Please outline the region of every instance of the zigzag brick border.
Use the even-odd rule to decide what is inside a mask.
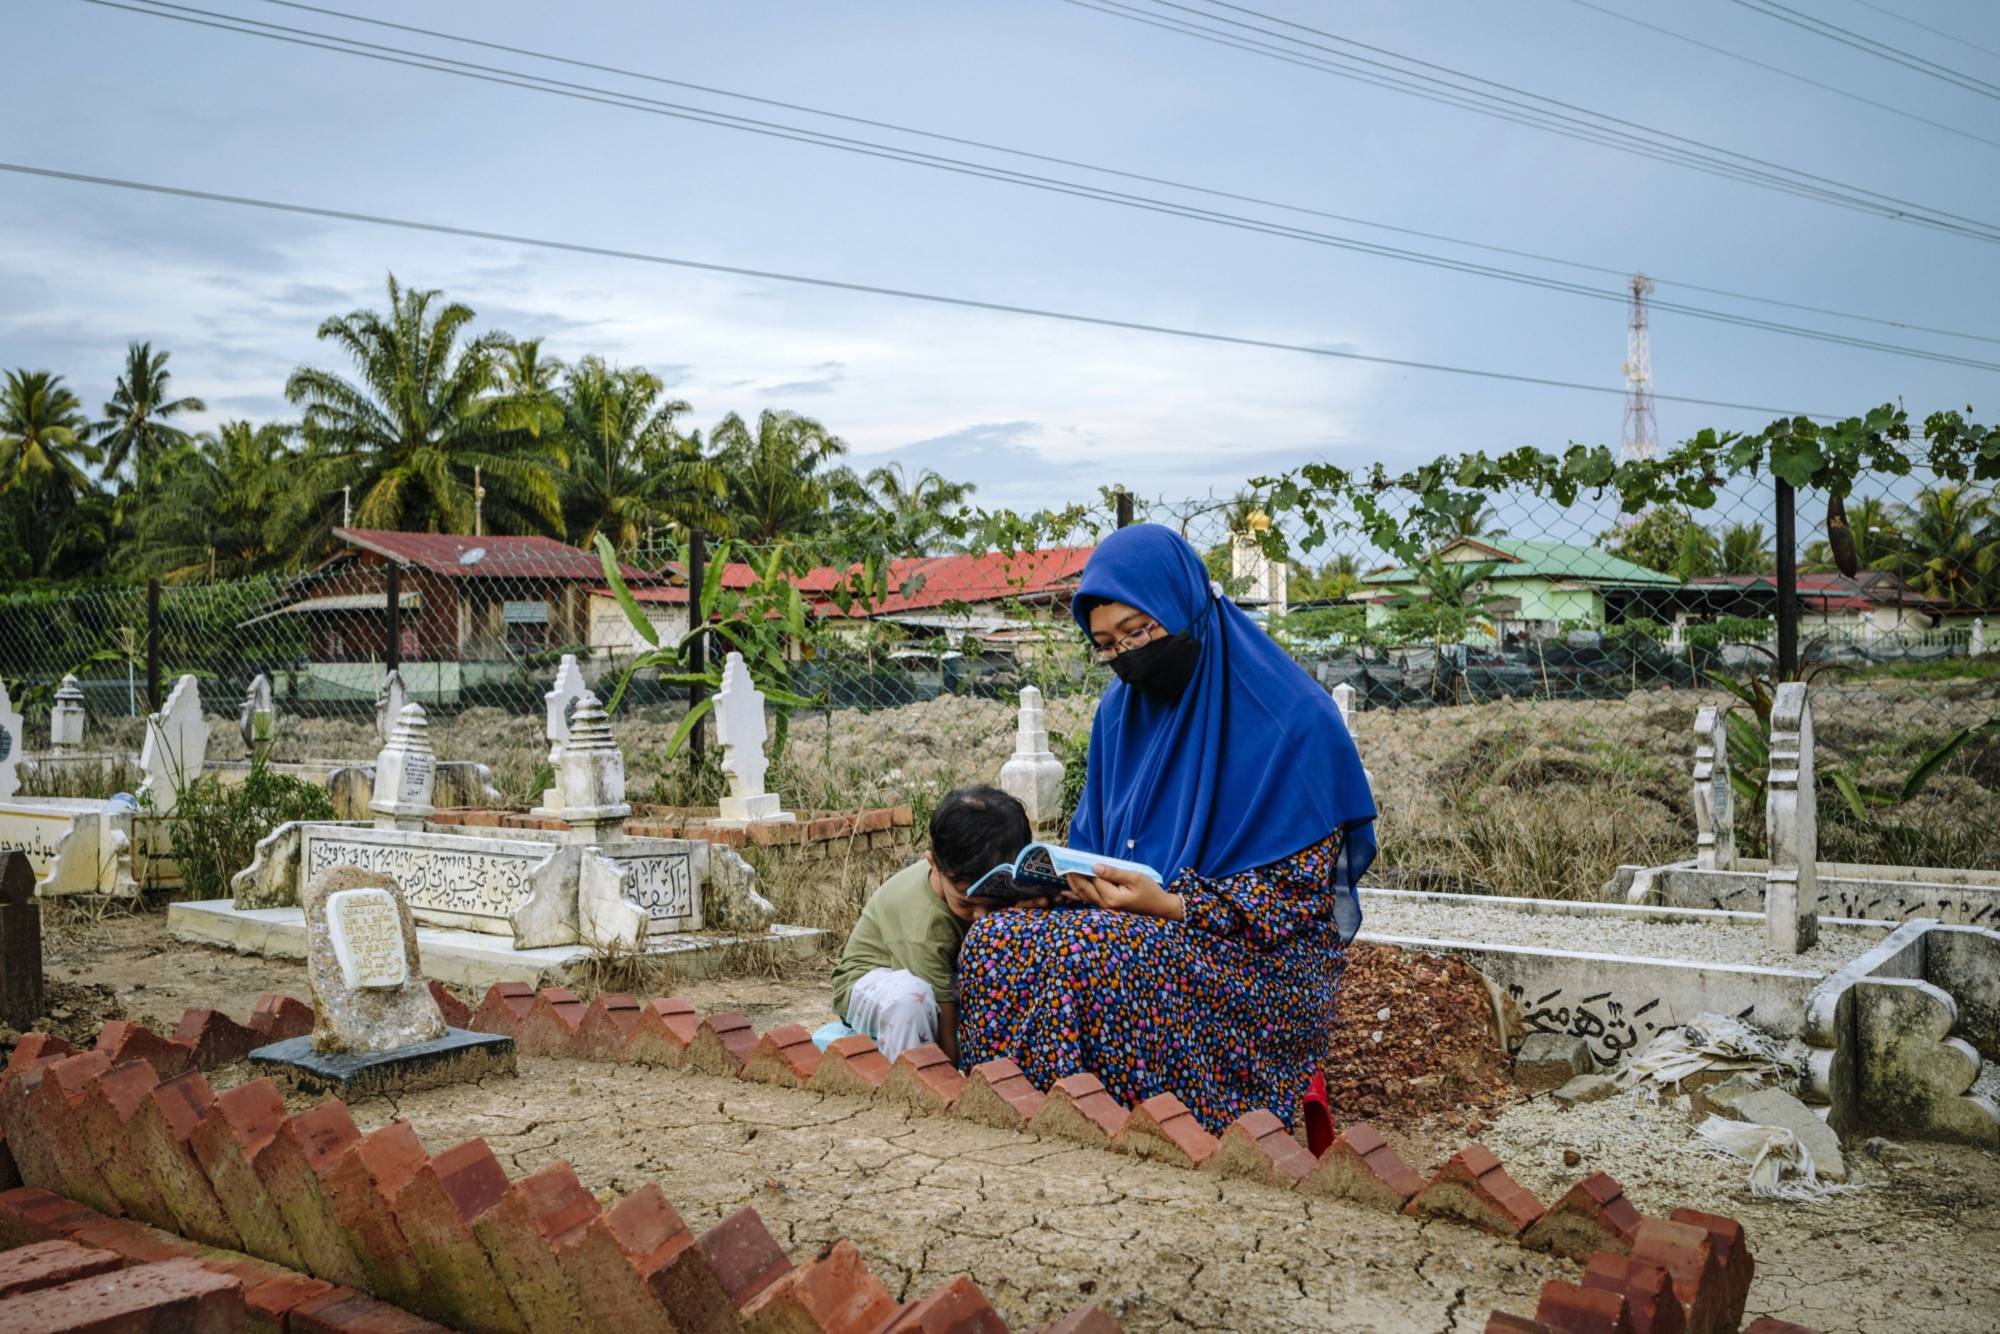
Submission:
[[[406,1122],[361,1137],[337,1099],[289,1119],[265,1079],[214,1097],[199,1072],[235,1062],[254,1046],[311,1031],[311,1008],[274,992],[261,997],[247,1026],[209,1009],[189,1009],[171,1039],[124,1020],[108,1023],[90,1054],[43,1033],[23,1037],[0,1080],[0,1187],[22,1182],[210,1241],[237,1240],[255,1257],[277,1259],[475,1329],[538,1329],[522,1317],[539,1303],[589,1299],[628,1319],[648,1300],[688,1301],[720,1311],[715,1282],[732,1296],[738,1328],[786,1330],[1004,1329],[970,1280],[958,1280],[923,1301],[899,1309],[845,1241],[794,1268],[749,1209],[694,1239],[654,1186],[601,1211],[564,1162],[513,1183],[478,1139],[429,1160]],[[920,1114],[954,1116],[1391,1211],[1469,1225],[1584,1264],[1583,1282],[1546,1284],[1533,1319],[1494,1312],[1488,1332],[1657,1330],[1737,1334],[1755,1269],[1746,1235],[1736,1220],[1679,1208],[1666,1221],[1642,1217],[1607,1173],[1593,1173],[1548,1208],[1512,1179],[1492,1152],[1475,1142],[1451,1156],[1428,1180],[1407,1166],[1371,1125],[1354,1123],[1315,1161],[1267,1110],[1250,1113],[1213,1137],[1169,1094],[1127,1110],[1083,1071],[1038,1092],[1010,1060],[991,1061],[963,1075],[931,1044],[887,1061],[867,1037],[845,1037],[820,1054],[795,1023],[759,1034],[740,1011],[701,1016],[687,999],[601,994],[587,1005],[568,990],[498,982],[472,1010],[435,981],[429,985],[455,1026],[513,1036],[523,1054],[676,1069],[898,1103]],[[1088,1306],[1046,1330],[1114,1331],[1117,1323]],[[1747,1328],[1755,1334],[1792,1334],[1802,1328],[1762,1317]],[[476,1308],[504,1301],[514,1320]],[[345,1266],[329,1238],[345,1242],[353,1261]],[[444,1281],[411,1281],[434,1269]],[[117,1150],[97,1148],[115,1131]],[[8,1227],[0,1194],[0,1241]]]
[[[190,1010],[170,1039],[123,1020],[109,1024],[89,1053],[44,1033],[22,1038],[0,1080],[0,1329],[260,1330],[426,1334],[443,1329],[524,1334],[585,1329],[670,1329],[838,1334],[1007,1330],[979,1288],[962,1275],[926,1297],[901,1305],[846,1240],[794,1263],[749,1207],[696,1236],[655,1184],[604,1207],[564,1161],[513,1181],[480,1138],[428,1155],[406,1120],[363,1135],[337,1098],[290,1116],[274,1083],[260,1078],[215,1095],[201,1072],[237,1061],[262,1042],[311,1031],[311,1010],[292,998],[265,995],[247,1026],[206,1008]],[[525,1027],[547,1053],[619,1060],[630,1043],[645,1064],[707,1050],[702,1064],[800,1083],[797,1045],[785,1031],[767,1050],[741,1015],[693,1023],[692,1006],[641,1007],[629,997],[601,997],[589,1007],[557,988],[538,996],[495,987],[480,1012]],[[1115,1334],[1119,1325],[1098,1307],[1082,1307],[1044,1330]]]
[[[1550,1207],[1513,1180],[1485,1145],[1467,1144],[1426,1179],[1403,1161],[1372,1126],[1348,1125],[1327,1155],[1315,1160],[1269,1111],[1254,1111],[1213,1137],[1169,1094],[1128,1109],[1115,1102],[1095,1076],[1078,1071],[1041,1093],[1009,1059],[990,1061],[962,1074],[934,1044],[911,1049],[890,1064],[867,1037],[846,1037],[817,1053],[802,1026],[786,1023],[760,1036],[737,1011],[701,1017],[684,997],[640,1003],[628,995],[599,996],[577,1016],[570,993],[552,988],[538,996],[519,984],[495,984],[472,1015],[471,1028],[530,1038],[539,1054],[655,1066],[892,1102],[926,1115],[953,1116],[1316,1195],[1351,1199],[1368,1207],[1463,1224],[1587,1265],[1583,1284],[1552,1286],[1533,1321],[1495,1312],[1496,1330],[1686,1329],[1689,1334],[1735,1334],[1740,1325],[1754,1266],[1743,1230],[1735,1220],[1679,1208],[1668,1221],[1643,1218],[1608,1173],[1592,1173]],[[1678,1324],[1651,1324],[1643,1290],[1655,1268],[1671,1274]],[[559,1008],[569,1011],[567,1042],[551,1041],[546,1015]],[[1706,1243],[1718,1263],[1712,1276],[1696,1261]],[[1762,1334],[1784,1334],[1793,1327],[1765,1321]]]

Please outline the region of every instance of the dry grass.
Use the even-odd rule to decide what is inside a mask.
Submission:
[[[1691,799],[1692,722],[1698,706],[1730,702],[1719,691],[1646,691],[1622,700],[1501,702],[1441,709],[1364,711],[1354,729],[1381,808],[1378,882],[1475,892],[1567,898],[1593,898],[1619,863],[1655,863],[1691,855],[1695,835]],[[1014,709],[1001,701],[945,697],[896,709],[796,717],[770,780],[792,809],[845,809],[908,803],[922,828],[936,799],[955,785],[994,780],[1012,749]],[[2000,866],[2000,735],[1991,734],[1961,752],[1917,800],[1858,822],[1828,792],[1820,803],[1822,855],[1829,859],[1941,866]],[[1956,728],[2000,716],[2000,678],[1932,681],[1855,681],[1815,689],[1815,718],[1822,756],[1851,764],[1867,780],[1900,782],[1918,758]],[[482,760],[512,802],[525,805],[537,791],[545,750],[537,718],[474,709],[433,718],[432,741],[441,758]],[[782,918],[844,935],[867,894],[894,867],[884,858],[853,855],[820,866],[760,866]],[[616,724],[634,799],[677,805],[711,804],[722,789],[714,754],[699,772],[664,750],[675,721],[670,712],[651,708],[621,715]],[[373,756],[379,744],[368,720],[283,719],[275,753],[279,759]],[[1059,696],[1048,701],[1051,730],[1078,737],[1087,734],[1094,697]],[[234,758],[242,747],[232,728],[217,726],[209,753]],[[1762,812],[1739,808],[1739,841],[1753,847]]]

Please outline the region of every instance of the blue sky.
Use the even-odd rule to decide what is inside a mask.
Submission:
[[[1445,450],[1618,441],[1618,398],[1207,344],[160,198],[0,175],[0,365],[56,369],[96,408],[110,389],[129,338],[170,348],[178,389],[208,399],[212,418],[285,415],[282,381],[299,363],[340,364],[313,336],[322,318],[381,301],[385,272],[470,303],[486,326],[661,371],[704,430],[726,412],[788,407],[823,419],[867,465],[894,458],[979,482],[982,502],[1055,505],[1114,482],[1160,496],[1232,491],[1245,477],[1307,460],[1409,462]],[[0,157],[9,161],[1000,301],[1616,386],[1625,349],[1622,308],[1279,239],[58,0],[33,0],[10,15],[9,93],[0,116]],[[1547,254],[1990,335],[2000,246],[1798,200],[1177,36],[1054,0],[960,3],[527,4],[515,0],[345,1],[354,12]],[[1975,218],[2000,222],[2000,151],[1753,70],[1561,0],[1324,3],[1251,0],[1252,7],[1653,126]],[[1841,414],[1900,397],[1914,410],[1992,403],[1992,374],[1655,314],[1654,379],[1659,392]],[[2000,104],[1715,0],[1660,7],[1593,1],[2000,141]],[[248,0],[207,0],[203,7],[744,112],[743,104],[406,37]],[[1845,0],[1802,0],[1813,14],[1997,82],[2000,60]],[[1663,287],[1660,295],[1999,361],[2000,347],[1744,306]],[[1912,0],[1912,17],[2000,51],[2000,12],[1971,0]],[[1661,403],[1660,437],[1761,425],[1767,414]],[[1493,257],[1347,225],[1222,206],[1492,263]],[[775,119],[939,149],[790,112]]]

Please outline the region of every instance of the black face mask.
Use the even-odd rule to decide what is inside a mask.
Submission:
[[[1157,703],[1170,706],[1177,703],[1191,681],[1200,657],[1201,646],[1191,633],[1181,632],[1151,641],[1141,646],[1121,652],[1109,661],[1112,671],[1124,682]]]

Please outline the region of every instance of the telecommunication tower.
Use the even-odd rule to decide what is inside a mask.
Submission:
[[[1657,420],[1651,381],[1647,320],[1646,297],[1654,288],[1654,281],[1642,273],[1635,273],[1629,281],[1630,298],[1628,312],[1628,356],[1623,368],[1627,386],[1624,404],[1622,456],[1625,460],[1651,459],[1657,454]]]

